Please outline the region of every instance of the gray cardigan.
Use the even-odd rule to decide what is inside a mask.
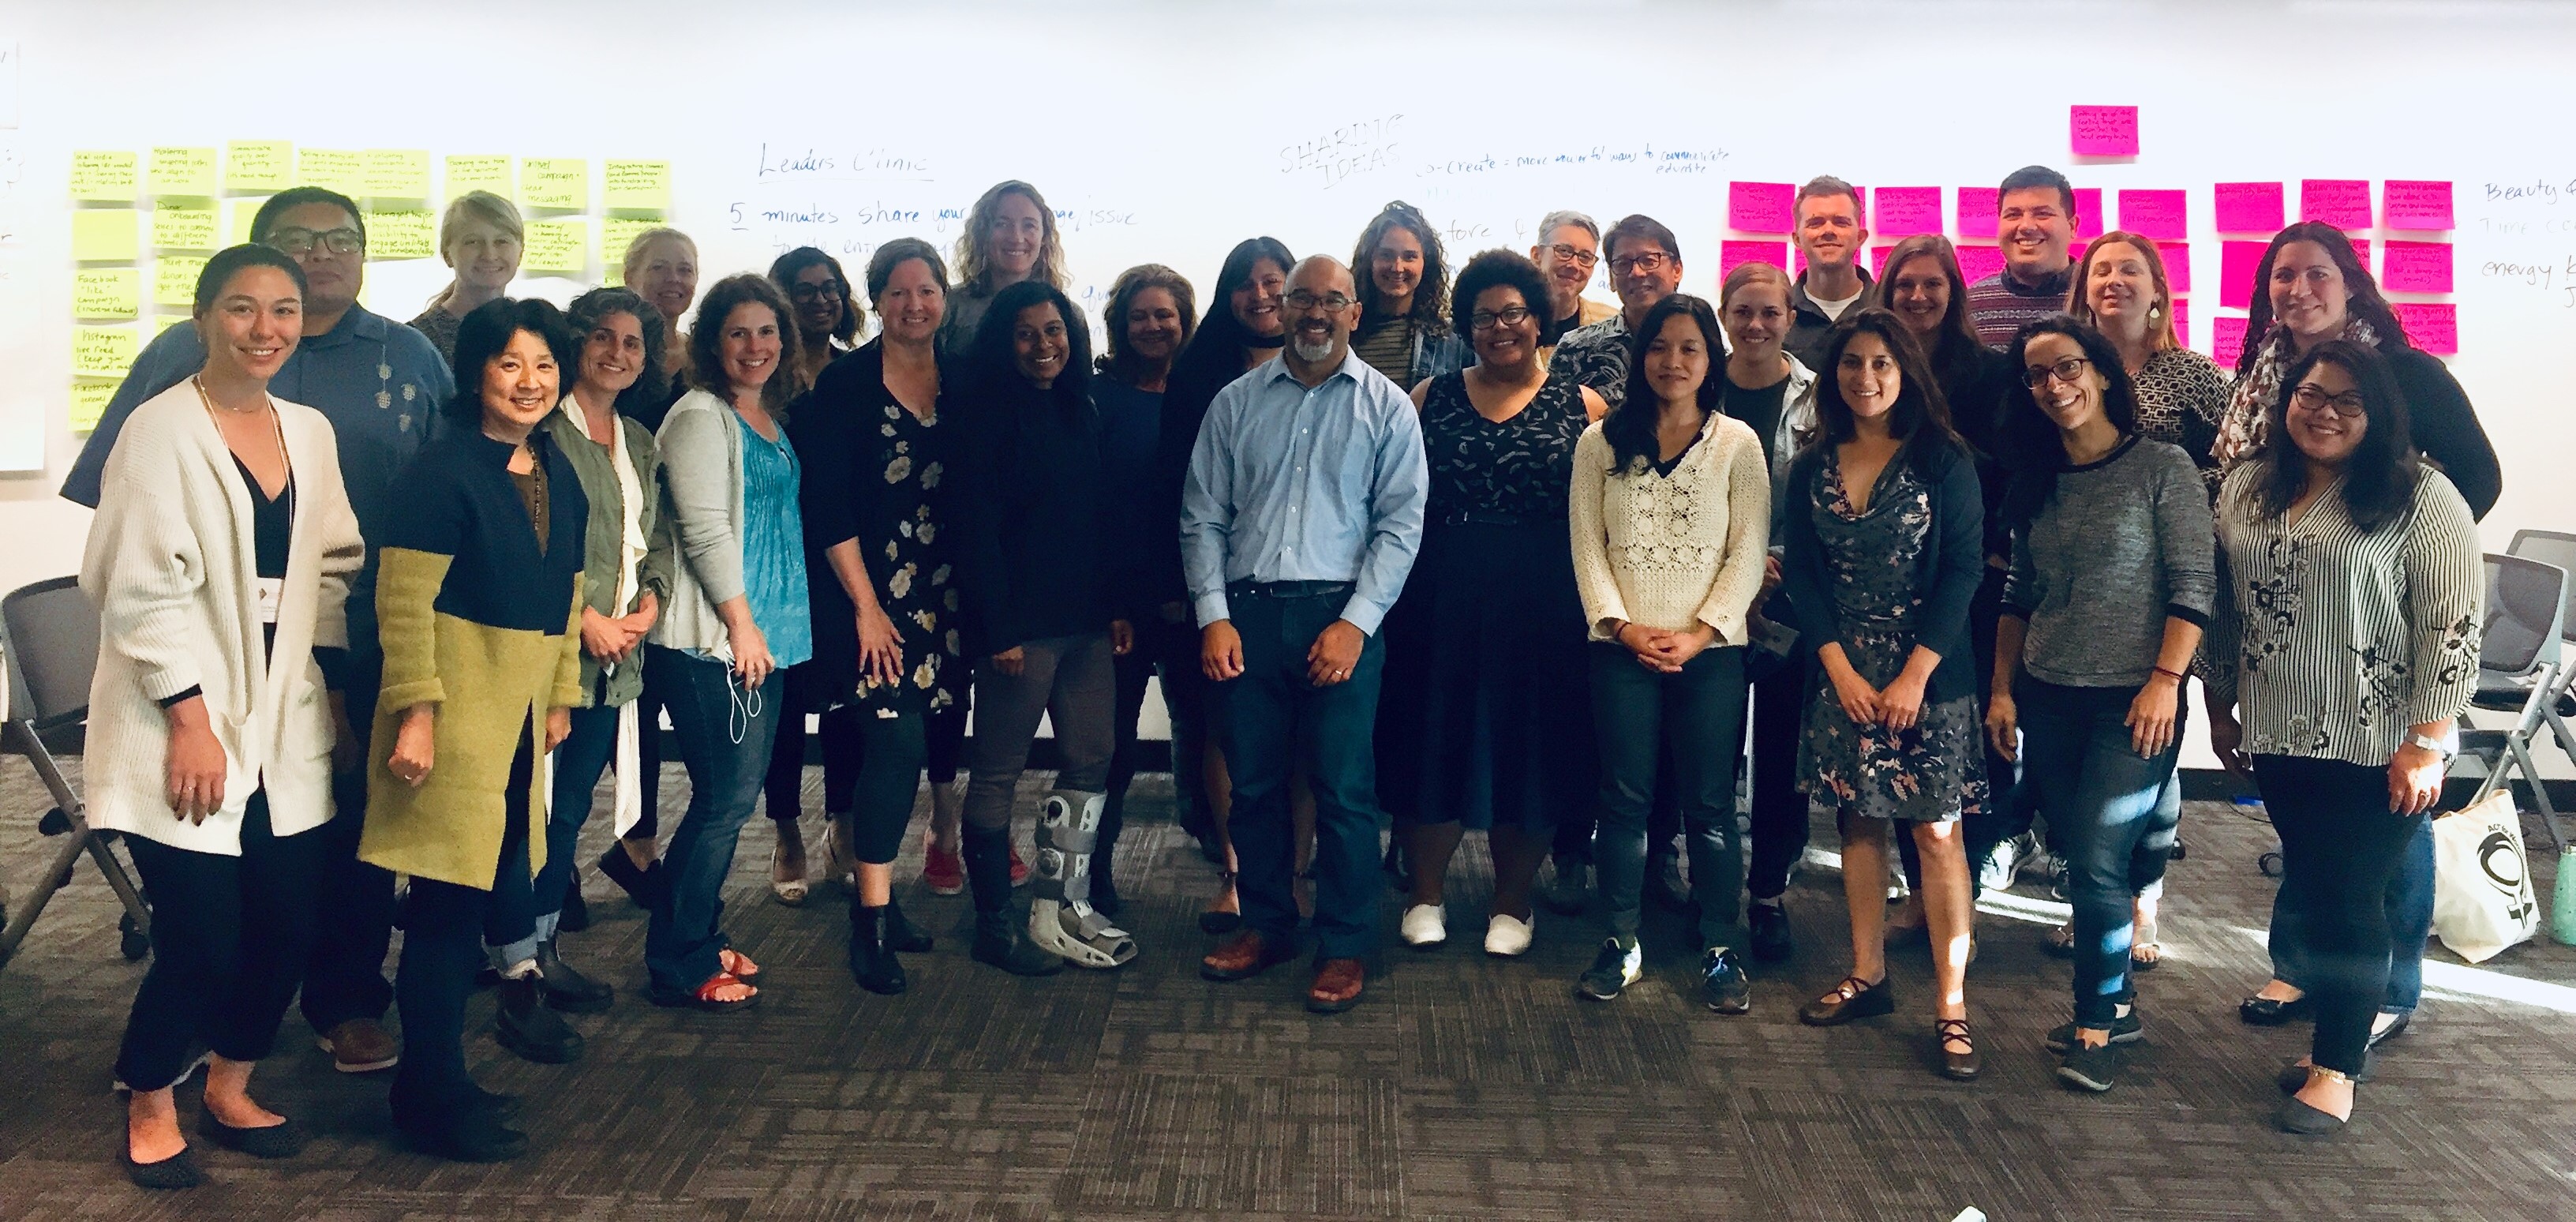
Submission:
[[[729,636],[714,606],[746,593],[742,545],[744,522],[743,464],[738,420],[729,403],[704,390],[690,390],[671,407],[655,437],[662,465],[664,511],[672,528],[658,533],[651,544],[670,572],[671,596],[648,638],[652,643],[675,649],[713,652],[729,647]]]

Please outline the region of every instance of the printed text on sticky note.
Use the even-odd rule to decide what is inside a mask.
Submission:
[[[2139,154],[2139,108],[2135,106],[2109,106],[2077,105],[2070,107],[2070,129],[2071,151],[2077,156],[2131,157]]]
[[[1760,233],[1788,233],[1794,230],[1793,202],[1796,188],[1788,183],[1734,182],[1729,184],[1728,205],[1729,227],[1738,231]]]

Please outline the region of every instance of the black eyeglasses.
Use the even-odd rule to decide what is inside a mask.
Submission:
[[[1588,270],[1598,262],[1598,252],[1582,250],[1565,243],[1556,243],[1547,248],[1554,258],[1560,261],[1571,263]]]
[[[1626,275],[1636,272],[1650,273],[1661,269],[1670,258],[1664,252],[1646,252],[1634,255],[1614,257],[1608,263],[1613,274]]]
[[[1356,302],[1351,297],[1335,292],[1319,296],[1309,291],[1299,290],[1285,295],[1285,304],[1295,310],[1302,311],[1320,307],[1329,312],[1337,313],[1347,309]]]
[[[2334,415],[2343,418],[2360,418],[2367,414],[2366,400],[2357,390],[2331,395],[2314,383],[2302,383],[2293,390],[2291,400],[2294,406],[2312,413],[2331,410]]]
[[[789,287],[789,295],[792,300],[799,302],[829,298],[835,300],[843,299],[846,294],[844,286],[837,281],[827,281],[820,283],[796,283]]]
[[[2033,390],[2042,389],[2051,378],[2061,382],[2074,383],[2091,363],[2086,358],[2070,357],[2046,366],[2036,365],[2026,367],[2022,379],[2026,387]]]
[[[1517,327],[1531,318],[1533,313],[1526,307],[1516,305],[1497,311],[1476,311],[1470,315],[1471,329],[1478,331],[1486,331],[1501,327]]]
[[[344,255],[358,253],[364,249],[364,236],[355,228],[343,227],[320,232],[300,227],[273,229],[264,243],[292,256],[300,257],[310,253],[319,244],[331,253]]]

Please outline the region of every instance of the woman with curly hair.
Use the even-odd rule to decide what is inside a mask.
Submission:
[[[1055,214],[1034,185],[1018,180],[1005,180],[987,189],[969,210],[954,248],[954,287],[948,298],[939,341],[943,355],[962,356],[971,346],[983,318],[998,293],[1009,285],[1033,279],[1061,291],[1067,284],[1065,258]]]
[[[1390,202],[1362,231],[1350,264],[1361,285],[1362,318],[1352,334],[1351,346],[1363,361],[1409,391],[1428,378],[1464,367],[1471,360],[1467,345],[1452,328],[1449,313],[1448,266],[1438,232],[1418,210],[1403,201]]]

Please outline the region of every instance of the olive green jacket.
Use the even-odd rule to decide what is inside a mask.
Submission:
[[[604,447],[590,441],[570,414],[581,409],[568,394],[561,408],[541,424],[572,465],[589,503],[583,585],[588,609],[613,618],[628,613],[634,606],[616,606],[626,508],[611,456]],[[641,532],[648,546],[638,571],[637,596],[649,591],[665,613],[671,601],[670,565],[673,551],[659,543],[667,527],[660,496],[660,471],[653,433],[638,421],[618,415],[617,431],[636,473],[642,497]],[[600,662],[585,650],[580,658],[581,707],[625,705],[641,695],[643,649],[639,646],[610,672],[603,694]]]

